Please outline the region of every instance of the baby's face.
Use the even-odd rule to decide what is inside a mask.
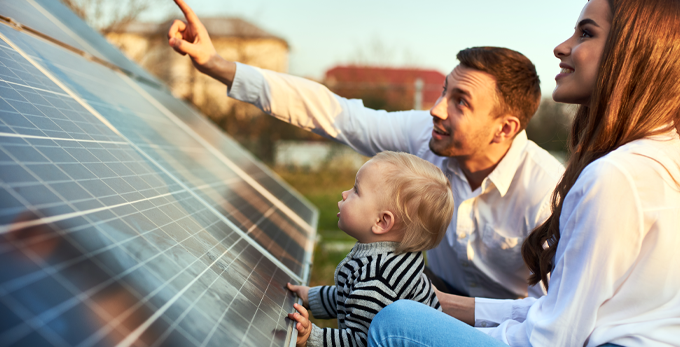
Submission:
[[[339,211],[337,215],[339,218],[338,227],[349,235],[355,238],[360,242],[371,242],[372,233],[371,228],[376,223],[383,208],[384,199],[383,195],[384,178],[381,174],[381,168],[384,164],[369,161],[361,167],[356,176],[355,184],[352,189],[342,192],[342,200],[338,202]]]

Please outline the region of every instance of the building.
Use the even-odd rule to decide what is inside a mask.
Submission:
[[[389,110],[428,109],[432,107],[441,94],[446,75],[434,70],[356,66],[338,66],[327,71],[325,75],[325,84],[334,92],[344,97],[362,99],[367,107]]]
[[[162,23],[133,22],[123,28],[106,34],[107,39],[118,47],[132,59],[167,83],[176,96],[191,101],[219,124],[220,117],[224,117],[229,113],[235,113],[237,117],[245,118],[258,112],[254,107],[226,98],[226,86],[200,73],[192,65],[189,58],[175,53],[167,42],[167,32],[172,22],[170,20]],[[280,72],[287,72],[288,63],[289,45],[284,39],[271,34],[256,26],[240,18],[224,17],[207,17],[201,19],[207,30],[218,53],[226,59]]]

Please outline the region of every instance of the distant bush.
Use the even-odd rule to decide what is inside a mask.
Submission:
[[[558,152],[567,153],[567,142],[570,128],[576,108],[572,105],[563,104],[554,102],[551,98],[544,98],[541,103],[538,110],[529,123],[526,130],[529,138],[543,148],[551,152]]]

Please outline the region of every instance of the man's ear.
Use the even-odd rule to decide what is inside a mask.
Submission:
[[[395,224],[395,219],[394,215],[391,211],[385,210],[381,211],[376,221],[373,225],[371,229],[374,235],[383,235],[387,233],[392,230]]]
[[[508,140],[512,140],[515,136],[520,130],[521,123],[519,119],[515,116],[510,115],[506,115],[498,118],[497,128],[492,141],[494,143],[502,143]]]

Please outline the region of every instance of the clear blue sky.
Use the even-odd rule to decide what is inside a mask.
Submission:
[[[572,34],[578,15],[587,0],[426,0],[422,1],[382,0],[354,0],[336,1],[312,0],[185,0],[201,16],[239,16],[288,41],[291,47],[289,72],[296,75],[321,78],[326,70],[338,64],[353,62],[378,63],[393,66],[409,66],[435,69],[446,74],[457,64],[455,56],[458,51],[467,47],[484,45],[503,46],[520,51],[533,61],[541,78],[544,96],[549,96],[555,84],[554,77],[559,71],[558,60],[553,56],[552,49]],[[169,3],[145,15],[142,19],[163,19],[175,11],[173,2]]]

